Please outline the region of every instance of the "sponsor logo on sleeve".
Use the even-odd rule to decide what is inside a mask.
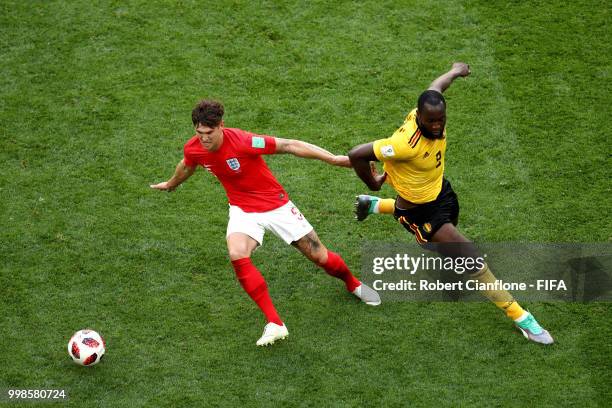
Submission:
[[[383,157],[387,158],[395,156],[395,152],[392,145],[381,146],[380,150]]]
[[[255,148],[265,148],[265,139],[262,137],[255,136],[253,137],[252,138],[252,147]]]

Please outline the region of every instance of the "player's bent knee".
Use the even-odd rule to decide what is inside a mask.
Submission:
[[[255,240],[245,235],[241,234],[232,234],[227,237],[227,245],[229,256],[231,261],[250,257],[252,253],[258,244]]]
[[[307,256],[315,263],[319,266],[322,266],[327,263],[328,256],[327,252],[328,252],[327,248],[319,241],[317,247],[312,247],[309,254]]]
[[[233,261],[245,258],[249,258],[251,256],[252,252],[253,251],[246,247],[233,247],[235,248],[230,247],[228,249],[230,260]]]
[[[313,259],[312,257],[313,262],[317,264],[319,266],[324,266],[327,262],[328,257],[327,257],[326,251],[321,251],[321,253],[318,253]]]
[[[320,248],[315,249],[317,250],[313,250],[311,249],[306,251],[302,251],[305,256],[314,263],[318,265],[318,266],[322,266],[327,263],[328,256],[327,255],[327,249],[324,247]]]
[[[319,240],[319,244],[316,249],[314,249],[311,253],[311,258],[318,266],[322,266],[326,264],[328,260],[328,250]]]

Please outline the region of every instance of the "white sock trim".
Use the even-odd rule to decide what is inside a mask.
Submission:
[[[524,311],[522,315],[518,318],[514,320],[517,323],[519,323],[525,320],[529,316],[529,312],[525,311]]]
[[[376,197],[370,196],[373,198],[370,198],[374,201],[374,205],[372,209],[372,212],[378,214],[379,212],[380,199]]]

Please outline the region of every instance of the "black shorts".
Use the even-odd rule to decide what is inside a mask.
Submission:
[[[432,236],[438,231],[443,224],[448,223],[457,224],[459,212],[459,205],[457,197],[450,184],[445,178],[444,178],[441,191],[435,200],[409,209],[399,209],[395,206],[394,216],[406,229],[414,235],[417,241],[422,244],[431,241]]]

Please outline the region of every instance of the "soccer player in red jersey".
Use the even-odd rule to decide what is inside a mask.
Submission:
[[[217,177],[225,189],[229,203],[229,219],[226,236],[227,245],[230,259],[240,284],[265,315],[267,322],[262,337],[255,343],[259,346],[271,344],[288,336],[288,330],[279,316],[270,297],[266,282],[261,274],[251,261],[251,254],[262,243],[265,230],[269,230],[287,243],[293,245],[310,260],[325,270],[328,274],[344,281],[347,289],[368,305],[379,305],[381,301],[378,293],[354,277],[342,258],[337,254],[329,250],[322,244],[313,228],[299,210],[290,200],[285,190],[278,182],[261,156],[267,154],[292,154],[299,157],[317,159],[336,166],[350,167],[348,156],[337,156],[319,147],[302,141],[255,134],[240,129],[224,127],[223,117],[224,107],[219,101],[203,100],[191,112],[196,134],[184,146],[184,157],[178,164],[172,177],[167,181],[150,186],[155,190],[172,191],[191,176],[199,165]]]

